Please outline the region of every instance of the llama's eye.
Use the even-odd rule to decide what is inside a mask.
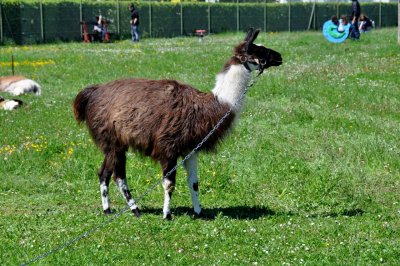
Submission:
[[[265,65],[267,62],[265,59],[260,59],[260,64]]]

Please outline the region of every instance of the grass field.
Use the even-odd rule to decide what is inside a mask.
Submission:
[[[400,261],[400,48],[396,41],[396,29],[382,29],[363,35],[360,42],[347,41],[339,45],[328,43],[319,32],[283,33],[261,33],[257,42],[283,53],[284,65],[266,71],[247,95],[245,109],[237,126],[215,154],[200,155],[200,200],[206,212],[217,216],[211,220],[193,220],[190,215],[191,203],[183,169],[178,170],[177,187],[172,200],[173,222],[162,221],[163,192],[160,185],[139,203],[143,215],[139,220],[128,211],[106,226],[75,243],[40,260],[36,265],[192,265],[375,265],[379,264],[398,265]],[[13,111],[0,111],[0,265],[14,265],[24,263],[51,250],[101,224],[109,218],[102,214],[97,172],[103,156],[89,138],[86,128],[75,123],[71,108],[72,99],[85,86],[124,77],[167,78],[180,80],[206,92],[213,87],[216,74],[231,55],[232,48],[245,34],[225,34],[206,37],[202,44],[196,38],[146,39],[134,46],[128,41],[109,44],[90,44],[74,43],[0,48],[0,75],[11,74],[10,60],[13,52],[16,63],[16,72],[35,79],[43,86],[42,97],[27,95],[18,97],[27,103],[23,108]],[[130,152],[127,165],[128,182],[136,199],[161,176],[160,167],[146,158]],[[113,208],[118,211],[127,206],[113,184],[110,193]]]

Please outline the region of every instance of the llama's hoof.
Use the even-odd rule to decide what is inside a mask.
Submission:
[[[105,210],[104,209],[104,214],[108,215],[112,214],[112,212],[110,208],[109,208]]]
[[[166,216],[165,215],[163,219],[167,221],[171,221],[172,220],[172,216],[169,212]]]
[[[136,209],[132,209],[132,213],[137,217],[139,218],[141,214],[140,213],[139,209],[137,207]]]

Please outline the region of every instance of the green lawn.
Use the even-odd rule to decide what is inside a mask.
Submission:
[[[279,33],[261,33],[257,42],[282,53],[284,65],[266,71],[247,95],[244,111],[235,129],[215,154],[202,154],[199,159],[200,200],[206,212],[217,215],[213,220],[193,220],[190,215],[191,203],[183,169],[178,170],[177,187],[172,200],[173,222],[162,221],[163,192],[160,185],[139,203],[143,216],[138,219],[128,212],[83,239],[40,260],[37,265],[192,265],[378,265],[400,265],[400,48],[396,39],[397,28],[379,30],[363,35],[360,42],[347,41],[338,45],[328,43],[319,32]],[[215,76],[231,54],[232,49],[245,34],[208,35],[202,44],[196,38],[146,39],[134,45],[127,41],[109,44],[88,44],[76,43],[10,47],[0,47],[0,75],[11,74],[10,60],[12,52],[17,65],[15,71],[34,79],[43,86],[42,97],[27,95],[19,97],[27,105],[16,111],[0,111],[0,265],[13,265],[25,263],[102,224],[110,218],[102,214],[97,172],[103,156],[90,140],[86,127],[77,125],[73,117],[71,104],[78,91],[88,85],[125,77],[167,78],[180,80],[206,92],[214,86]],[[160,166],[134,153],[129,153],[127,171],[132,194],[137,198],[161,177]],[[117,212],[127,206],[113,184],[110,193],[112,205]],[[12,97],[2,92],[3,97]]]

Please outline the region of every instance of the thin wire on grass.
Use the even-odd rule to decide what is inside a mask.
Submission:
[[[238,103],[242,101],[244,97],[247,92],[248,88],[252,87],[256,82],[256,80],[252,80],[250,84],[246,86],[242,94],[232,107],[227,111],[224,115],[213,128],[193,150],[189,153],[177,164],[166,174],[151,185],[136,201],[138,203],[146,196],[154,190],[161,182],[165,178],[169,177],[179,167],[183,165],[185,161],[189,159],[196,151],[200,149],[202,145],[206,142],[219,127],[223,122],[230,114]],[[45,258],[52,254],[72,245],[82,239],[99,230],[112,222],[120,216],[130,208],[130,206],[128,206],[116,213],[111,217],[100,224],[89,229],[82,234],[78,236],[67,241],[59,246],[32,259],[19,265],[23,266],[28,265]],[[257,78],[260,76],[258,74]]]

